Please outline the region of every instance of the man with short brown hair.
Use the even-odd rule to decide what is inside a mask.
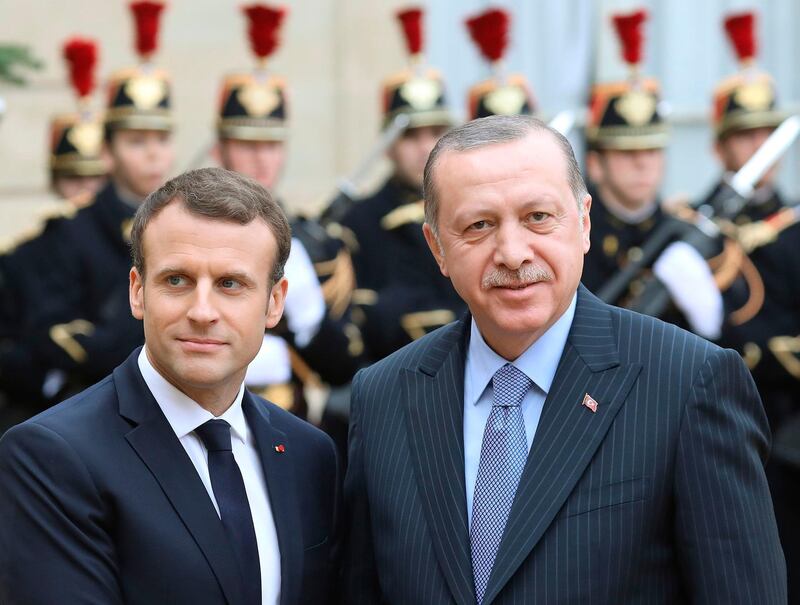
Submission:
[[[330,558],[337,489],[337,462],[332,440],[311,425],[245,390],[243,383],[248,366],[260,348],[264,329],[274,327],[281,317],[288,284],[282,272],[291,246],[287,218],[268,192],[252,180],[222,169],[207,168],[180,175],[149,196],[137,212],[132,232],[134,266],[130,272],[130,305],[133,315],[144,323],[145,343],[99,384],[10,430],[0,441],[0,595],[2,602],[204,603],[293,604],[326,602],[329,598]]]

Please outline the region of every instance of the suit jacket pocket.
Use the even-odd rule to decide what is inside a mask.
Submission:
[[[580,489],[572,494],[559,514],[557,518],[566,518],[591,512],[597,510],[634,502],[646,499],[649,485],[649,478],[643,477],[619,481],[599,486]]]

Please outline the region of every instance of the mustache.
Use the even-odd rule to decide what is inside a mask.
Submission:
[[[487,289],[495,287],[521,287],[540,282],[548,282],[553,280],[553,276],[551,272],[537,265],[525,265],[514,271],[502,268],[495,268],[486,273],[483,278],[481,285],[483,289]]]

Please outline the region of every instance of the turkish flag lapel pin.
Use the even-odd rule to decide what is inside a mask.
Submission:
[[[587,393],[586,393],[584,397],[581,405],[589,409],[592,413],[596,413],[598,408],[598,402]]]

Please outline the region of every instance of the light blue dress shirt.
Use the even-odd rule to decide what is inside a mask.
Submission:
[[[471,321],[471,334],[466,358],[464,384],[464,428],[466,497],[468,522],[471,528],[473,499],[478,470],[484,429],[492,408],[493,392],[491,380],[496,371],[509,361],[531,379],[533,385],[524,398],[521,406],[525,425],[526,438],[529,452],[533,441],[546,397],[551,387],[574,317],[577,296],[574,296],[570,305],[563,315],[538,339],[515,360],[506,360],[491,349],[484,340],[473,317]]]

